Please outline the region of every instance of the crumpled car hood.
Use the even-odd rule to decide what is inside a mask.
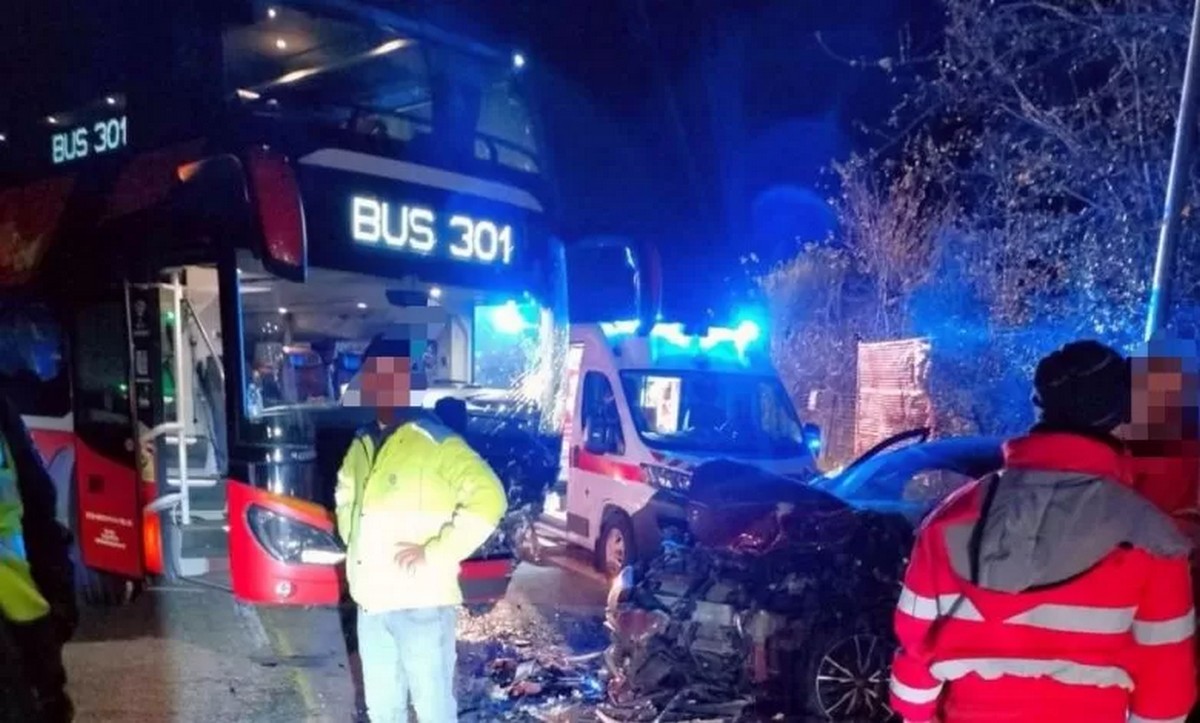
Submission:
[[[718,460],[703,464],[695,470],[685,505],[685,516],[692,534],[698,544],[708,547],[762,553],[781,544],[826,544],[843,542],[859,523],[853,508],[832,495],[751,465],[725,460]]]

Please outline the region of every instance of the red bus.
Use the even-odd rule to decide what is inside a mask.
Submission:
[[[555,364],[565,346],[565,264],[550,225],[550,188],[526,92],[529,76],[522,57],[455,36],[420,16],[347,1],[228,3],[98,0],[81,36],[82,20],[45,14],[9,27],[14,45],[47,60],[55,75],[10,56],[1,70],[24,72],[0,112],[0,391],[19,405],[61,489],[60,512],[76,533],[88,599],[116,603],[149,577],[226,579],[237,598],[251,603],[333,604],[339,600],[341,555],[331,510],[336,469],[356,429],[378,415],[358,393],[359,372],[372,341],[399,357],[392,405],[401,416],[424,414],[440,395],[499,388],[524,425],[553,430]],[[501,534],[462,566],[466,596],[480,602],[503,594],[513,563]],[[482,421],[488,458],[506,480],[529,467],[527,446],[494,444],[495,404]]]

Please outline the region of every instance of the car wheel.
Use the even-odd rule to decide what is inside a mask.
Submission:
[[[632,523],[624,513],[617,512],[609,515],[603,524],[596,552],[596,568],[609,579],[613,579],[627,566],[633,564],[637,557]]]
[[[467,615],[471,618],[475,618],[484,617],[493,612],[496,606],[496,601],[484,603],[468,603],[464,605]]]
[[[881,723],[898,720],[890,707],[888,693],[891,661],[895,648],[890,638],[870,631],[850,629],[816,637],[802,683],[808,692],[807,703],[810,712],[823,720]]]

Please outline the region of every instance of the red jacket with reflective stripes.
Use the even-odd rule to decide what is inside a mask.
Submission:
[[[919,531],[894,621],[900,646],[893,667],[892,706],[906,721],[954,723],[1005,721],[1036,723],[1182,723],[1195,700],[1194,619],[1186,542],[1163,514],[1121,482],[1121,454],[1103,442],[1066,434],[1036,434],[1006,444],[1004,471],[963,488],[936,510]]]
[[[1155,504],[1167,514],[1176,518],[1182,526],[1188,522],[1177,518],[1182,514],[1194,511],[1200,506],[1200,441],[1192,440],[1163,441],[1151,440],[1134,440],[1126,443],[1130,453],[1126,460],[1126,474],[1131,485],[1141,494]]]

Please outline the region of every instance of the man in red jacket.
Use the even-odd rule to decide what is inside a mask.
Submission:
[[[901,648],[895,659],[891,687],[893,708],[909,723],[965,723],[1001,721],[1028,723],[1182,723],[1197,695],[1193,643],[1195,625],[1188,562],[1190,546],[1167,517],[1123,482],[1122,445],[1112,435],[1129,406],[1129,365],[1118,353],[1096,342],[1076,342],[1057,351],[1038,364],[1034,387],[1040,422],[1027,435],[1006,444],[1004,470],[959,490],[931,515],[919,531],[894,622]]]
[[[1200,498],[1200,414],[1198,410],[1196,345],[1186,340],[1158,339],[1150,342],[1143,352],[1132,359],[1133,392],[1130,423],[1124,431],[1124,439],[1130,455],[1130,480],[1135,489],[1176,520],[1187,536],[1200,537],[1200,514],[1197,509]]]

